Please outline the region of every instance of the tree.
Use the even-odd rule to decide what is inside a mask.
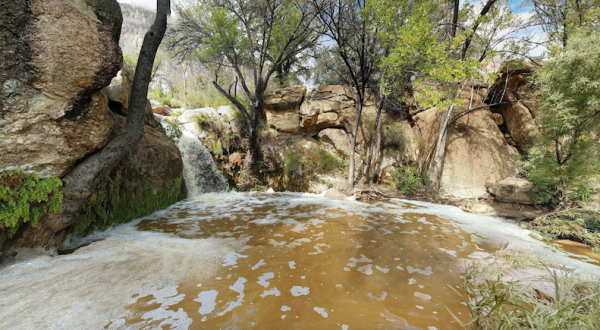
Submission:
[[[533,181],[545,202],[558,205],[559,209],[571,207],[571,196],[575,193],[584,191],[591,177],[600,173],[600,144],[597,139],[600,132],[600,64],[600,32],[589,35],[579,34],[572,36],[563,53],[544,64],[535,75],[535,82],[539,87],[540,104],[542,111],[539,119],[542,134],[529,151],[528,158],[524,163],[524,169],[529,178]]]
[[[339,77],[352,87],[352,96],[356,109],[356,115],[350,145],[350,158],[348,180],[348,191],[353,190],[355,175],[355,148],[362,112],[366,97],[367,87],[377,69],[377,60],[381,53],[379,32],[376,26],[370,23],[371,17],[362,13],[368,1],[338,0],[312,0],[317,11],[320,22],[324,27],[324,35],[335,43],[336,47],[331,48],[336,57],[340,58],[344,64],[346,76]]]
[[[161,43],[167,27],[167,17],[170,13],[170,0],[157,0],[157,13],[154,23],[146,34],[143,43],[138,59],[130,97],[130,108],[124,129],[102,149],[88,157],[70,171],[63,179],[63,208],[61,213],[46,215],[37,226],[28,228],[23,234],[19,244],[31,246],[38,246],[47,244],[56,233],[68,227],[75,219],[86,202],[91,197],[99,180],[115,167],[122,158],[126,156],[142,137],[144,126],[144,121],[148,90],[148,86],[151,80],[154,61],[158,48]]]
[[[248,153],[245,160],[244,171],[248,178],[255,178],[257,162],[259,155],[258,137],[260,124],[266,119],[261,105],[269,82],[282,67],[299,57],[306,51],[315,47],[320,35],[316,22],[316,16],[307,0],[201,0],[192,5],[178,5],[176,9],[178,20],[172,27],[168,35],[172,36],[169,48],[180,57],[196,57],[213,68],[213,86],[236,107],[244,117],[249,132],[248,141]],[[233,71],[250,104],[248,109],[234,95],[236,89],[227,88],[220,79],[220,73],[223,68],[228,68]],[[246,69],[250,70],[251,74],[244,74]]]

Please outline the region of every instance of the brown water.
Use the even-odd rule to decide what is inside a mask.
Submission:
[[[234,238],[245,241],[245,245],[218,260],[219,266],[209,277],[202,270],[203,264],[187,267],[176,283],[156,291],[142,291],[131,295],[124,312],[106,323],[105,329],[127,328],[140,329],[283,329],[461,329],[446,309],[468,321],[468,311],[461,299],[450,287],[461,289],[460,260],[477,251],[492,251],[494,247],[475,244],[472,240],[478,238],[459,229],[453,221],[425,213],[422,208],[407,202],[395,201],[366,204],[350,201],[336,201],[298,194],[258,194],[254,195],[226,195],[206,196],[201,201],[183,203],[171,210],[146,219],[137,224],[137,230],[171,234],[187,240]]]

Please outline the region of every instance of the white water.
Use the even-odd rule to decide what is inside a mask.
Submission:
[[[144,218],[74,242],[75,246],[90,243],[67,255],[19,253],[16,260],[6,260],[0,264],[0,330],[57,329],[325,329],[461,329],[447,312],[446,307],[465,320],[467,311],[460,298],[449,287],[461,288],[460,266],[463,261],[498,249],[507,243],[509,249],[536,253],[548,261],[576,269],[590,276],[599,276],[600,267],[568,258],[566,253],[554,250],[529,236],[529,232],[501,219],[467,214],[454,207],[397,200],[375,203],[329,200],[317,195],[284,193],[204,194],[196,200],[184,201]]]
[[[184,170],[183,173],[185,182],[188,190],[188,194],[190,198],[194,198],[206,193],[227,191],[228,187],[228,183],[222,174],[217,168],[212,156],[210,152],[194,134],[183,130],[183,134],[179,141],[178,146],[183,155]]]

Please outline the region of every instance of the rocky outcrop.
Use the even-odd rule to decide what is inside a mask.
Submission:
[[[340,129],[325,129],[320,131],[318,135],[319,140],[325,143],[329,144],[340,154],[348,158],[349,158],[351,154],[350,145],[350,140],[347,133]]]
[[[283,111],[288,111],[297,112],[304,99],[307,89],[303,84],[298,86],[293,86],[276,90],[273,94],[264,96],[264,102],[262,105],[263,110],[268,111],[274,112]]]
[[[518,155],[517,150],[508,144],[496,123],[489,108],[482,108],[462,117],[448,129],[447,149],[441,181],[441,192],[449,197],[468,198],[483,197],[486,193],[486,183],[500,181],[516,174],[517,169],[516,162]],[[414,116],[415,125],[422,142],[420,157],[426,157],[427,153],[437,136],[441,112],[439,109],[433,108],[420,113]],[[470,103],[472,108],[485,106],[482,98],[486,91],[481,91],[478,97],[474,97],[472,102],[470,88],[462,92],[461,97],[467,100],[461,107],[464,112]]]
[[[541,133],[535,119],[540,115],[539,102],[535,96],[536,90],[531,83],[530,78],[534,71],[532,67],[525,65],[512,63],[508,63],[501,68],[499,77],[490,89],[488,100],[488,104],[500,104],[491,108],[493,112],[501,114],[505,125],[507,132],[518,148],[527,149],[533,145],[535,138]]]
[[[129,111],[129,100],[135,72],[134,68],[129,64],[125,62],[122,68],[112,80],[109,86],[104,89],[109,101],[109,105],[112,111],[126,117]],[[148,101],[146,107],[145,124],[158,129],[161,125],[156,121],[150,101]],[[163,107],[163,112],[167,115],[165,111]]]
[[[300,127],[302,131],[318,131],[327,128],[350,128],[352,124],[352,119],[355,114],[354,102],[350,96],[351,94],[350,90],[341,86],[321,86],[310,91],[307,95],[305,101],[301,106],[299,111]]]
[[[489,192],[495,196],[496,200],[503,202],[526,204],[534,205],[534,202],[531,196],[532,194],[533,184],[529,181],[525,179],[511,177],[495,183],[489,187]]]
[[[121,22],[121,13],[116,0],[88,1],[51,0],[17,0],[1,2],[0,9],[7,18],[0,21],[0,124],[0,171],[12,168],[21,168],[28,172],[37,174],[41,177],[62,176],[81,158],[106,144],[111,130],[106,96],[99,91],[110,82],[122,65],[122,57],[118,44]]]

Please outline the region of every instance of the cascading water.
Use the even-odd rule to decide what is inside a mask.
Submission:
[[[184,164],[183,176],[188,190],[188,197],[195,198],[204,193],[217,192],[224,192],[228,190],[228,183],[222,174],[218,169],[208,148],[204,146],[198,137],[201,133],[195,123],[190,123],[183,126],[182,135],[178,142],[178,147],[182,153],[182,160]],[[160,121],[169,136],[175,135],[175,131],[168,117],[161,117]]]
[[[185,182],[188,189],[188,195],[193,198],[205,193],[214,192],[223,192],[228,190],[228,184],[222,173],[218,170],[210,152],[194,134],[188,131],[184,131],[179,141],[178,146],[183,155],[182,159],[184,164],[184,169],[183,173]]]

